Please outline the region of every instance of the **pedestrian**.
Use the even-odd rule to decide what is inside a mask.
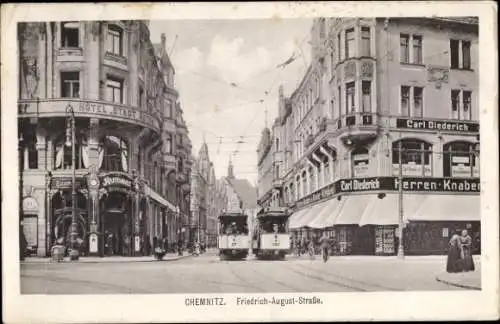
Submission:
[[[323,231],[322,235],[319,240],[321,251],[323,257],[323,261],[326,263],[328,259],[329,253],[329,239],[327,235],[326,236],[326,231]]]
[[[315,258],[315,243],[313,238],[311,238],[308,243],[308,252],[311,260],[314,260]]]
[[[456,230],[452,236],[449,242],[449,247],[447,261],[446,271],[449,273],[454,273],[461,272],[463,267],[462,264],[462,259],[461,255],[462,250],[461,245],[461,239],[459,235],[459,230]]]
[[[304,252],[307,246],[306,245],[307,242],[306,241],[305,236],[302,235],[301,238],[299,245],[299,257],[302,254],[304,254]]]
[[[463,269],[462,269],[464,272],[473,271],[475,270],[475,267],[472,255],[472,240],[470,236],[468,235],[468,231],[464,229],[461,234],[460,240],[462,253],[463,265]]]

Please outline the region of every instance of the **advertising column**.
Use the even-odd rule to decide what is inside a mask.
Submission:
[[[89,255],[94,255],[94,256],[99,254],[99,244],[103,237],[99,238],[99,230],[98,226],[99,222],[99,186],[100,184],[96,168],[93,164],[89,169],[88,182],[89,197],[90,201],[89,204],[90,208],[89,215],[89,220],[90,220],[88,241],[89,247]],[[103,256],[102,252],[100,256]]]

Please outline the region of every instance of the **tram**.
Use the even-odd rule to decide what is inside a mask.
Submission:
[[[257,214],[255,228],[254,226],[252,241],[252,248],[253,252],[258,259],[275,259],[284,260],[286,255],[290,249],[290,236],[288,224],[289,214],[286,208],[276,207],[266,207]]]
[[[250,244],[249,242],[248,217],[242,213],[231,213],[225,212],[219,215],[218,220],[219,233],[218,238],[218,245],[220,260],[241,260],[247,258]]]

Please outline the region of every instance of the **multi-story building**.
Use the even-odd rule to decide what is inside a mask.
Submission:
[[[315,235],[308,229],[327,229],[342,253],[396,254],[400,234],[397,230],[401,218],[404,228],[403,245],[407,253],[441,253],[446,250],[449,238],[456,229],[468,229],[473,235],[476,248],[479,241],[479,106],[478,95],[478,21],[474,18],[434,18],[320,18],[314,20],[312,30],[312,61],[298,88],[287,98],[280,94],[279,122],[280,130],[272,133],[281,136],[279,148],[273,153],[284,167],[277,179],[282,182],[282,200],[295,210],[289,224],[299,235]]]
[[[91,254],[140,255],[150,253],[152,245],[164,238],[173,243],[187,221],[189,206],[189,180],[190,166],[187,162],[191,147],[174,83],[174,69],[167,55],[164,34],[159,44],[151,44],[147,21],[74,21],[70,22],[19,23],[19,135],[22,224],[28,243],[41,257],[49,254],[56,240],[68,244],[73,210],[77,216],[77,229],[81,252]],[[76,198],[72,199],[73,167],[75,174]],[[74,128],[74,141],[71,135]]]

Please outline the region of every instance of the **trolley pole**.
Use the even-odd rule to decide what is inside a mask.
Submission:
[[[402,144],[401,139],[398,144],[399,158],[399,162],[398,160],[399,166],[398,178],[399,184],[398,192],[399,218],[399,224],[398,228],[399,240],[398,252],[397,255],[398,259],[404,259],[403,231],[404,222],[403,218],[404,214],[403,203],[403,183],[402,160]]]

